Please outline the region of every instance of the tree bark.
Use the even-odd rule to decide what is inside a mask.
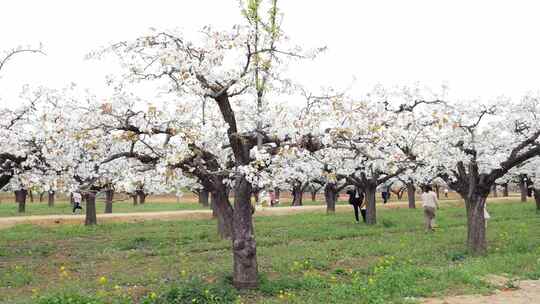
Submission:
[[[293,193],[293,199],[292,206],[301,206],[303,205],[302,201],[303,197],[303,191],[301,183],[300,185],[296,186],[296,184],[293,188],[292,195]]]
[[[54,207],[55,201],[55,191],[48,191],[48,206],[50,207]]]
[[[96,193],[92,191],[88,192],[85,196],[86,204],[86,209],[85,224],[86,226],[95,225],[97,224],[96,206],[95,201],[96,197]]]
[[[205,189],[201,189],[199,192],[198,197],[199,204],[200,204],[205,207],[209,207],[210,206],[209,201],[209,191]]]
[[[274,190],[276,202],[279,202],[280,200],[280,190],[279,188],[275,188]]]
[[[28,193],[30,200],[31,203],[34,203],[34,198],[33,193],[30,189],[30,191],[28,191]]]
[[[18,212],[21,213],[25,213],[26,209],[27,190],[23,189],[19,190],[16,190],[15,193],[16,202],[18,203]]]
[[[332,183],[327,183],[324,190],[325,200],[327,206],[326,210],[327,214],[335,214],[335,209],[337,197],[337,188],[336,184]]]
[[[113,205],[114,191],[111,189],[105,191],[105,211],[103,212],[108,214],[112,213]]]
[[[497,185],[495,183],[492,187],[492,193],[493,197],[498,197]]]
[[[534,189],[534,195],[536,206],[536,211],[540,213],[540,189]]]
[[[411,209],[415,209],[416,207],[415,203],[416,203],[415,195],[416,189],[414,183],[407,183],[407,187],[408,203],[408,207]]]
[[[220,190],[216,190],[211,193],[211,200],[213,215],[216,218],[218,223],[217,228],[218,235],[223,239],[231,239],[233,234],[233,211],[232,207],[229,202],[227,194],[225,188]]]
[[[256,256],[256,242],[254,236],[252,217],[252,209],[250,201],[251,186],[245,177],[239,177],[236,183],[235,190],[235,197],[233,219],[233,240],[232,240],[234,268],[233,277],[233,285],[239,289],[249,289],[258,287],[258,268]]]
[[[506,184],[503,184],[503,197],[508,197],[509,195],[509,191],[508,187],[509,189],[508,183],[504,183]]]
[[[521,195],[521,202],[526,202],[527,200],[527,184],[524,176],[520,176],[520,181],[519,183]]]
[[[486,227],[485,223],[484,214],[485,203],[487,198],[487,193],[486,196],[475,195],[471,198],[466,198],[465,201],[467,212],[468,237],[467,239],[468,247],[472,254],[477,255],[481,255],[485,254],[487,249],[486,232]]]
[[[258,190],[254,191],[253,192],[253,197],[255,201],[256,206],[257,205],[259,204],[260,196],[260,191]]]
[[[134,193],[130,196],[132,196],[132,201],[134,206],[138,205],[138,197],[137,193]]]
[[[315,191],[311,191],[311,198],[312,202],[315,202],[316,200],[317,192]]]
[[[146,196],[147,196],[145,192],[143,191],[145,190],[137,190],[137,194],[139,198],[139,204],[141,204],[141,205],[145,203]]]
[[[369,185],[365,188],[366,202],[366,224],[371,225],[377,224],[376,223],[376,186],[370,185]]]

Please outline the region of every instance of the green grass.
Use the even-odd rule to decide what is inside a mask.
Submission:
[[[160,201],[159,197],[154,199],[150,196],[145,204],[134,206],[130,199],[123,201],[115,201],[113,204],[113,213],[148,212],[170,211],[191,210],[203,210],[208,209],[197,203],[195,203],[193,198],[176,203],[173,196],[169,197],[164,201]],[[45,202],[37,203],[39,202],[32,203],[28,200],[26,204],[26,213],[18,213],[18,205],[14,203],[13,199],[10,194],[5,193],[1,193],[2,198],[0,205],[0,217],[26,216],[39,215],[53,215],[72,214],[72,208],[69,202],[65,200],[56,200],[54,207],[48,207],[45,197]],[[319,193],[316,201],[312,201],[310,193],[305,193],[303,199],[303,205],[325,205],[323,194]],[[98,214],[104,213],[105,205],[103,199],[99,198],[96,201],[96,209]],[[283,197],[278,207],[287,207],[291,206],[291,197]],[[347,195],[342,194],[337,204],[340,205],[348,205]],[[394,203],[398,201],[397,196],[393,195],[390,200],[390,204]],[[402,202],[406,201],[406,197],[400,201]],[[456,199],[453,195],[451,199]],[[377,195],[379,200],[380,194]]]
[[[11,201],[0,203],[0,217],[26,216],[39,215],[51,215],[72,214],[72,208],[69,202],[65,201],[59,201],[55,203],[54,207],[48,207],[47,203],[33,203],[27,202],[26,207],[26,213],[18,213],[18,205]],[[170,202],[148,202],[142,205],[135,206],[129,201],[119,201],[113,203],[113,213],[147,212],[171,211],[190,210],[203,210],[208,209],[197,203],[189,202],[182,202],[178,203]],[[105,205],[103,201],[98,200],[96,203],[96,209],[98,214],[104,213]],[[324,202],[317,201],[305,200],[303,205],[322,205]],[[285,201],[278,207],[286,207],[290,206],[290,201]],[[348,202],[341,201],[337,204],[345,204]],[[79,209],[77,213],[82,213]],[[84,209],[84,203],[82,205]]]
[[[72,214],[72,208],[69,202],[64,201],[60,201],[55,203],[54,207],[48,207],[47,203],[26,203],[26,213],[18,213],[18,205],[12,202],[7,202],[0,204],[0,217],[22,216],[41,215],[66,214]],[[153,202],[135,206],[130,202],[127,201],[123,202],[113,202],[113,213],[146,212],[169,211],[192,210],[205,209],[200,204],[184,202],[179,203],[167,202]],[[96,209],[99,214],[104,213],[105,205],[103,201],[96,201]],[[82,213],[79,209],[76,213]]]
[[[333,216],[316,213],[274,217],[256,217],[255,224],[261,285],[258,290],[237,294],[229,285],[232,262],[230,242],[217,239],[215,222],[208,220],[104,224],[96,227],[70,226],[42,227],[23,225],[0,231],[0,303],[9,303],[191,303],[193,298],[199,303],[410,303],[419,297],[449,294],[486,293],[494,288],[481,279],[488,274],[503,274],[510,278],[540,279],[540,219],[532,204],[512,203],[490,204],[491,219],[488,228],[489,254],[485,257],[468,256],[464,242],[466,234],[464,208],[443,207],[437,215],[438,230],[430,235],[423,232],[422,210],[396,209],[378,211],[378,225],[370,227],[355,223],[351,213],[339,213]]]

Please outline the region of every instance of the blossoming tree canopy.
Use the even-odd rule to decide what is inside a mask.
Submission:
[[[286,39],[279,26],[276,1],[263,2],[254,0],[247,3],[244,9],[245,25],[238,25],[227,31],[218,31],[210,27],[203,28],[198,37],[191,38],[178,31],[155,32],[137,39],[118,43],[105,50],[116,54],[126,69],[125,79],[129,81],[155,81],[164,86],[166,92],[174,93],[179,104],[192,97],[211,99],[217,107],[226,130],[226,145],[231,151],[231,162],[235,168],[248,167],[252,159],[250,153],[253,146],[278,141],[263,130],[261,119],[264,92],[270,87],[274,90],[287,87],[287,82],[280,78],[280,71],[288,58],[304,58],[296,47],[289,48],[285,45]],[[233,219],[234,284],[239,287],[252,287],[257,285],[257,274],[256,251],[252,224],[250,199],[252,187],[240,170],[236,170],[233,177],[235,193],[234,211],[225,199],[221,211]],[[199,147],[191,145],[203,159],[214,158]],[[185,167],[181,167],[183,171],[190,171]],[[222,178],[218,183],[223,184]]]
[[[538,97],[532,95],[528,95],[518,102],[513,102],[505,98],[501,98],[491,102],[459,102],[448,104],[441,109],[448,118],[437,134],[433,133],[433,143],[428,151],[431,153],[429,163],[436,169],[447,184],[462,196],[466,203],[468,219],[468,242],[472,252],[483,253],[486,249],[485,228],[483,214],[486,198],[495,182],[506,175],[510,170],[539,155],[540,151],[540,127],[536,118],[539,112]]]
[[[10,181],[12,177],[24,170],[32,167],[32,162],[37,159],[30,157],[32,151],[37,151],[36,147],[31,148],[31,142],[36,143],[30,136],[28,126],[36,101],[39,98],[40,92],[30,92],[30,88],[24,87],[21,96],[25,101],[23,105],[15,109],[5,108],[0,108],[0,141],[2,141],[0,146],[0,189],[6,186]],[[26,53],[33,53],[44,54],[42,47],[36,48],[25,46],[18,46],[18,47],[4,51],[0,55],[0,80],[7,65],[16,58]],[[2,97],[0,95],[0,102]]]

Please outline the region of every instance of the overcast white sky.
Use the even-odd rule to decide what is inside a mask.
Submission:
[[[438,0],[279,0],[285,18],[284,27],[294,42],[309,47],[326,45],[330,50],[314,62],[295,67],[291,71],[300,81],[312,88],[323,86],[347,87],[355,77],[354,91],[363,91],[380,82],[387,85],[419,82],[434,86],[447,82],[454,96],[488,98],[503,94],[517,97],[528,90],[540,90],[540,2],[531,0],[486,1]],[[240,20],[238,0],[158,0],[148,1],[126,0],[2,0],[0,24],[0,51],[22,44],[37,45],[43,43],[47,56],[25,55],[15,58],[0,75],[0,94],[3,103],[15,104],[17,100],[15,96],[23,84],[61,87],[72,81],[101,93],[104,76],[111,71],[107,63],[83,60],[83,56],[89,51],[112,42],[136,37],[150,27],[163,28],[181,27],[187,30],[195,30],[206,24],[227,28]]]

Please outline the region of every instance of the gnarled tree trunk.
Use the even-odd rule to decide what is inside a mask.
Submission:
[[[209,207],[209,191],[205,189],[201,189],[198,194],[198,200],[199,204],[205,207]]]
[[[540,213],[540,189],[536,189],[535,187],[534,191],[534,195],[536,206],[536,211]]]
[[[55,201],[55,191],[48,191],[48,206],[50,207],[54,207]]]
[[[492,192],[491,190],[493,197],[498,197],[497,185],[493,185],[492,188]]]
[[[376,223],[376,186],[371,185],[367,185],[365,189],[366,201],[366,224],[371,225],[377,224]]]
[[[407,187],[408,203],[408,207],[415,210],[416,206],[415,204],[416,202],[415,196],[416,188],[414,184],[415,183],[407,183]]]
[[[253,190],[253,197],[255,201],[255,204],[258,205],[259,205],[260,199],[260,192],[259,190],[255,190],[254,192]]]
[[[292,206],[301,206],[303,205],[302,201],[303,197],[303,191],[301,183],[300,185],[295,185],[292,190],[293,198]]]
[[[487,197],[487,193],[486,196],[475,195],[471,198],[466,198],[465,201],[467,213],[467,218],[468,234],[467,241],[469,249],[473,254],[477,255],[481,255],[485,254],[487,249],[486,232],[486,228],[484,214],[484,210]]]
[[[315,202],[316,201],[317,191],[311,191],[311,198],[312,202]]]
[[[88,192],[85,196],[86,204],[86,208],[85,225],[87,226],[92,225],[96,225],[97,223],[96,206],[95,201],[96,197],[96,193],[92,191]]]
[[[108,214],[112,213],[113,205],[114,191],[111,189],[105,191],[105,209],[104,213],[108,213]]]
[[[137,194],[139,199],[139,204],[144,204],[145,202],[146,196],[147,196],[145,192],[143,191],[145,190],[137,190]]]
[[[324,189],[325,201],[327,206],[326,210],[327,214],[335,214],[335,209],[337,197],[337,188],[336,184],[332,183],[327,183]]]
[[[508,187],[509,189],[508,183],[506,183],[502,185],[503,187],[503,197],[508,197],[509,195],[509,191]]]
[[[252,218],[252,209],[250,201],[251,186],[245,177],[239,177],[236,183],[235,190],[235,197],[233,219],[233,238],[232,242],[233,246],[233,266],[234,270],[233,277],[233,285],[238,289],[255,288],[258,286],[258,268],[256,256],[256,244],[253,227]]]
[[[233,234],[233,211],[232,207],[229,202],[227,194],[225,188],[220,190],[216,190],[211,193],[211,200],[213,215],[217,219],[218,223],[217,228],[218,235],[223,239],[231,239]]]
[[[15,193],[16,202],[18,203],[18,212],[21,213],[25,213],[26,209],[27,190],[23,189],[19,190],[16,190]]]
[[[31,203],[34,203],[34,196],[32,191],[30,191],[32,190],[28,191],[28,193],[30,200]]]

